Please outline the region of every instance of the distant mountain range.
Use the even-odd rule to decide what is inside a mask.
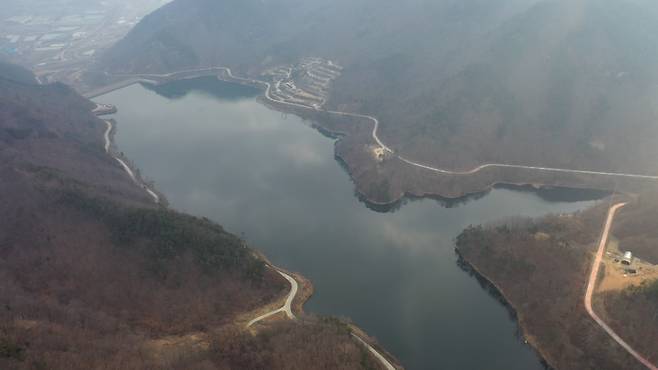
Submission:
[[[324,1],[314,0],[176,0],[143,19],[126,38],[113,47],[96,67],[96,72],[164,72],[199,66],[226,65],[241,73],[257,77],[267,67],[296,62],[303,57],[315,56],[339,62],[345,68],[332,87],[328,108],[376,115],[382,123],[381,138],[396,151],[420,162],[452,169],[468,169],[483,163],[505,163],[644,173],[658,173],[657,149],[654,143],[658,135],[658,114],[654,106],[658,93],[658,2],[647,0],[504,0],[498,1],[476,0],[349,0]]]

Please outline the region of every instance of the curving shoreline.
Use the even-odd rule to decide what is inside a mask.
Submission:
[[[216,67],[196,68],[161,74],[114,74],[113,76],[125,79],[84,96],[99,96],[98,91],[109,92],[108,88],[115,89],[138,83],[160,84],[179,79],[186,79],[204,76],[215,76],[222,80],[260,88],[264,90],[263,97],[265,103],[278,110],[288,108],[295,113],[303,115],[311,114],[310,120],[316,121],[323,131],[335,136],[344,137],[352,134],[334,128],[328,127],[312,115],[317,114],[325,114],[366,120],[372,123],[372,129],[369,133],[370,140],[382,149],[389,161],[398,161],[387,167],[393,168],[397,166],[403,170],[405,165],[410,169],[417,169],[425,172],[413,176],[422,176],[418,183],[401,182],[384,198],[369,194],[367,187],[373,179],[357,178],[349,167],[368,159],[360,158],[345,158],[345,146],[340,154],[338,146],[343,140],[337,140],[336,158],[340,158],[346,167],[357,188],[357,192],[362,200],[375,208],[394,207],[406,198],[433,197],[448,199],[455,199],[488,191],[498,185],[533,186],[538,188],[558,186],[574,188],[593,188],[603,190],[611,190],[616,180],[633,181],[658,181],[658,177],[650,174],[638,174],[559,168],[498,163],[484,164],[469,170],[452,170],[438,168],[414,161],[396,153],[379,138],[379,120],[375,117],[363,114],[326,110],[276,99],[271,96],[272,83],[266,81],[236,76],[229,67],[217,66]],[[478,176],[470,180],[472,186],[465,186],[458,190],[440,182],[445,181],[451,182],[453,179],[436,178],[438,182],[431,177],[436,175],[463,178]],[[572,178],[551,178],[546,175],[575,176]],[[491,171],[518,170],[528,172],[491,172]],[[543,180],[533,181],[533,177],[544,177]],[[634,187],[637,183],[628,183]],[[376,171],[371,168],[366,171]]]
[[[447,175],[472,175],[488,168],[511,168],[542,171],[549,172],[557,172],[618,177],[625,177],[643,179],[658,180],[658,175],[634,174],[585,170],[568,169],[547,167],[520,165],[492,163],[483,164],[470,170],[461,171],[455,170],[442,169],[419,163],[408,159],[398,154],[385,144],[383,143],[378,134],[380,123],[376,117],[363,114],[337,111],[317,109],[301,104],[293,103],[273,98],[271,95],[271,83],[264,81],[234,76],[230,68],[226,67],[212,67],[220,70],[224,70],[229,77],[235,80],[264,85],[266,87],[264,96],[269,102],[310,110],[314,110],[330,114],[348,117],[362,118],[367,119],[373,122],[372,137],[375,142],[385,151],[393,155],[403,162],[416,167]],[[144,76],[152,76],[156,77],[159,75],[141,75]],[[170,76],[176,74],[174,73],[167,75]]]
[[[292,310],[291,305],[297,294],[299,285],[295,279],[280,269],[268,263],[267,267],[273,269],[289,282],[291,286],[291,290],[288,294],[284,303],[280,308],[276,309],[261,315],[253,319],[247,323],[246,328],[249,328],[255,324],[279,313],[284,312],[289,319],[294,320],[298,319]]]
[[[269,262],[266,257],[258,253],[257,257],[265,261],[267,267],[274,270],[290,283],[291,288],[283,305],[279,308],[258,316],[247,323],[246,327],[247,329],[259,322],[279,313],[285,313],[287,318],[291,320],[297,320],[297,317],[293,311],[293,303],[297,297],[299,290],[299,285],[296,279],[282,269],[275,266]],[[117,161],[133,181],[137,185],[144,189],[153,199],[156,204],[161,204],[160,196],[152,190],[137,177],[134,172],[126,162],[112,153],[111,149],[112,145],[111,134],[114,127],[110,120],[103,120],[106,125],[106,129],[104,133],[104,146],[105,152]],[[402,369],[402,366],[395,366],[382,354],[373,347],[368,341],[364,335],[359,335],[352,331],[351,336],[367,349],[387,370],[391,370]],[[299,302],[299,309],[301,313],[304,302]]]
[[[583,301],[583,305],[586,313],[605,333],[625,351],[645,367],[650,370],[658,370],[656,366],[639,353],[629,344],[625,341],[597,315],[592,306],[592,297],[595,290],[608,238],[613,220],[617,211],[628,203],[620,202],[610,206],[601,232],[601,236],[592,262]],[[516,322],[526,343],[530,344],[542,361],[543,365],[548,369],[554,369],[552,364],[557,362],[551,359],[546,351],[541,348],[534,337],[526,334],[526,326],[524,317],[508,297],[502,288],[473,263],[463,256],[459,248],[454,248],[458,258],[457,264],[460,268],[474,277],[480,284],[485,289],[505,307],[507,308],[511,316]]]
[[[627,352],[648,369],[653,370],[658,370],[658,368],[647,359],[636,351],[633,347],[624,340],[606,323],[596,313],[592,307],[592,298],[598,278],[603,256],[606,249],[609,234],[616,212],[627,204],[622,202],[612,205],[609,210],[602,232],[599,244],[592,266],[586,292],[584,299],[584,304],[587,312],[592,319],[618,344]]]
[[[133,170],[120,158],[112,153],[110,149],[112,145],[110,135],[113,129],[112,123],[108,120],[104,120],[107,126],[104,135],[104,139],[105,141],[104,146],[105,152],[117,161],[133,181],[136,184],[142,188],[151,196],[156,204],[160,204],[161,202],[160,196],[148,187],[148,186],[138,179]]]
[[[360,343],[368,349],[380,362],[387,370],[396,370],[396,367],[392,364],[380,353],[373,347],[368,343],[360,337],[354,333],[350,334]]]
[[[294,294],[292,293],[292,289],[291,291],[291,295],[290,293],[289,297],[293,297],[294,299]],[[293,318],[295,318],[290,316],[292,315],[288,315],[288,317],[292,319]],[[277,312],[281,312],[281,309],[280,309],[278,310],[277,311]],[[285,278],[286,276],[283,274],[281,275]],[[106,144],[106,151],[107,149],[107,142]],[[625,174],[621,174],[622,177]],[[361,340],[361,339],[357,337],[357,339]],[[109,133],[109,129],[108,132],[105,134]],[[642,176],[644,175],[640,175],[638,176]],[[279,273],[281,274],[280,270]],[[269,83],[268,86],[270,86]],[[630,175],[633,176],[635,175]],[[269,316],[271,315],[266,315]],[[117,160],[119,160],[118,158]],[[511,165],[510,167],[512,167]],[[484,168],[483,166],[482,168]],[[274,313],[276,313],[275,311]],[[258,321],[257,319],[256,321]],[[291,284],[292,286],[292,283]]]
[[[546,370],[550,370],[554,369],[548,356],[539,346],[533,338],[525,335],[525,326],[523,318],[515,306],[511,302],[505,294],[503,290],[486,275],[482,272],[473,264],[464,258],[458,249],[454,248],[458,258],[457,264],[460,268],[475,278],[485,290],[496,299],[507,309],[509,314],[516,322],[520,331],[521,335],[526,343],[530,345],[533,350]]]
[[[369,120],[373,123],[372,136],[373,140],[384,150],[407,164],[420,168],[443,174],[452,175],[470,175],[475,174],[487,168],[514,168],[540,171],[569,173],[619,177],[625,177],[643,179],[658,180],[658,175],[638,174],[585,170],[521,165],[498,163],[487,163],[465,171],[443,169],[434,167],[413,161],[397,154],[380,139],[378,134],[380,122],[376,117],[364,114],[318,109],[302,104],[294,103],[272,98],[271,93],[271,83],[264,81],[237,76],[233,75],[232,70],[228,67],[220,66],[184,70],[163,74],[115,74],[115,76],[122,76],[129,77],[137,80],[128,84],[132,84],[144,81],[150,81],[145,79],[149,77],[156,78],[170,78],[178,74],[223,71],[231,79],[237,82],[244,82],[248,84],[254,84],[266,87],[264,97],[270,102],[283,105],[347,117],[363,118]],[[101,94],[88,94],[84,96],[97,96]]]
[[[294,311],[293,303],[298,296],[300,283],[292,276],[293,274],[274,265],[263,255],[257,252],[256,256],[264,260],[268,268],[273,269],[290,283],[291,289],[286,298],[285,302],[280,308],[272,310],[266,313],[262,314],[251,320],[246,324],[245,329],[248,329],[257,323],[267,319],[280,313],[285,313],[287,318],[294,321],[299,320]],[[402,365],[394,365],[388,358],[392,356],[384,351],[378,351],[367,336],[364,331],[353,324],[349,324],[351,332],[350,334],[357,342],[363,346],[388,370],[394,370],[403,369]],[[303,307],[305,300],[297,303],[298,314],[303,314]],[[303,281],[301,285],[310,284],[309,282]],[[301,299],[307,299],[311,296],[306,296]]]

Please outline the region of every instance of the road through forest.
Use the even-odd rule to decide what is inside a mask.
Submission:
[[[135,183],[146,191],[153,199],[155,203],[160,204],[160,197],[146,185],[140,182],[132,170],[122,159],[118,157],[113,155],[110,151],[111,143],[110,134],[112,130],[113,126],[109,120],[105,120],[106,126],[106,130],[104,134],[104,141],[105,139],[104,148],[106,153],[116,160]]]
[[[652,364],[644,357],[637,352],[627,343],[611,328],[595,313],[592,307],[592,299],[599,273],[602,260],[606,247],[611,226],[615,215],[618,210],[626,205],[626,203],[619,203],[612,206],[609,211],[602,233],[598,249],[592,267],[588,283],[584,301],[586,310],[590,317],[618,343],[622,347],[630,354],[649,369],[654,370],[658,370],[658,368]]]
[[[403,156],[396,153],[379,138],[379,130],[380,122],[376,117],[363,114],[326,110],[319,109],[305,105],[276,99],[271,96],[271,83],[264,81],[236,76],[232,72],[230,68],[220,66],[185,70],[163,74],[115,74],[114,76],[143,79],[144,78],[170,78],[178,74],[220,71],[224,72],[230,78],[234,80],[260,85],[265,87],[265,92],[264,97],[272,103],[284,105],[310,110],[314,110],[346,117],[362,118],[369,120],[373,123],[373,129],[371,135],[374,141],[385,151],[395,156],[402,161],[407,164],[441,174],[452,175],[472,175],[488,168],[512,168],[538,171],[593,175],[612,177],[621,177],[654,180],[658,180],[658,175],[637,174],[584,170],[533,166],[497,163],[489,163],[478,166],[470,170],[463,171],[459,171],[437,168],[408,159]]]
[[[263,81],[235,76],[229,67],[209,67],[211,68],[194,69],[162,74],[142,74],[116,75],[131,78],[169,78],[178,74],[204,72],[221,71],[233,80],[264,86],[265,90],[264,96],[269,102],[310,110],[314,110],[347,117],[361,118],[369,120],[373,123],[372,138],[382,149],[407,164],[434,172],[449,175],[473,175],[487,168],[513,168],[546,172],[554,172],[632,178],[654,180],[658,180],[658,176],[642,174],[636,174],[544,167],[495,163],[483,164],[468,171],[455,171],[438,168],[416,162],[397,154],[379,138],[379,120],[373,116],[355,113],[325,110],[319,109],[305,105],[276,99],[271,96],[272,83]],[[619,203],[610,208],[588,284],[585,299],[586,310],[595,322],[602,328],[619,344],[634,357],[648,368],[654,370],[658,369],[638,353],[612,330],[592,309],[591,301],[612,221],[617,210],[625,205],[625,203]],[[291,309],[291,304],[298,290],[298,285],[294,278],[275,268],[291,285],[291,290],[284,305],[280,308],[260,316],[250,321],[246,327],[281,312],[285,312],[289,319],[296,319]],[[387,369],[396,369],[391,363],[371,346],[361,338],[353,334],[355,338],[367,347]],[[106,152],[109,148],[108,135],[112,125],[108,121],[108,130],[106,134]],[[120,159],[115,157],[132,177],[134,179],[132,172]],[[152,196],[157,200],[157,196],[153,192]],[[146,190],[152,193],[148,188],[144,186]]]
[[[264,314],[257,317],[252,320],[247,324],[247,329],[256,323],[281,312],[285,312],[288,318],[294,320],[297,318],[292,311],[292,303],[297,294],[298,290],[298,283],[294,278],[280,270],[275,267],[268,265],[268,267],[274,269],[290,283],[291,289],[289,293],[283,306],[277,309]]]

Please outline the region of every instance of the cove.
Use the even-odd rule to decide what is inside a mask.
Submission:
[[[133,85],[94,99],[118,106],[115,142],[120,150],[137,165],[145,178],[154,180],[156,188],[168,198],[172,208],[214,220],[233,233],[242,235],[251,246],[262,251],[277,265],[303,274],[314,283],[316,293],[305,307],[308,313],[347,317],[374,337],[408,369],[484,369],[527,370],[543,368],[538,357],[517,335],[517,326],[505,307],[459,267],[453,240],[467,225],[485,223],[511,217],[571,212],[593,205],[597,201],[588,195],[559,188],[547,196],[525,190],[497,188],[485,195],[448,203],[430,199],[408,201],[393,212],[375,212],[364,205],[354,194],[354,187],[348,175],[334,158],[334,140],[320,134],[300,118],[272,110],[257,102],[258,90],[207,77],[178,81],[160,86]]]

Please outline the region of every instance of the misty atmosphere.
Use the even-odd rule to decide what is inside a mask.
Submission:
[[[237,369],[658,370],[658,97],[658,3],[650,0],[240,0],[4,0],[0,10],[0,195],[0,370]]]

